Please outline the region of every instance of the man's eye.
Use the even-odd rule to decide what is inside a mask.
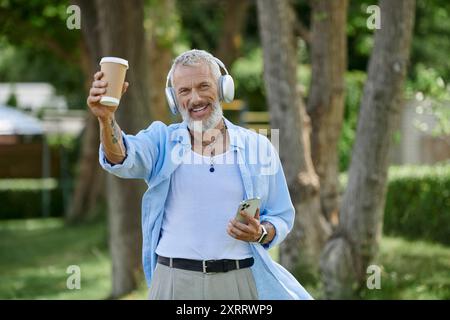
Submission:
[[[200,88],[204,89],[208,89],[210,86],[208,84],[204,84],[200,86],[202,87]]]

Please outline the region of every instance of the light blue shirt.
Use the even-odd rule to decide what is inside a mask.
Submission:
[[[161,232],[161,236],[156,251],[159,256],[199,260],[213,260],[228,259],[239,260],[251,257],[252,253],[249,242],[232,238],[227,232],[227,223],[235,217],[239,203],[244,199],[244,189],[235,153],[231,150],[213,157],[215,171],[210,173],[210,157],[201,155],[189,149],[183,158],[182,162],[171,176],[169,192],[165,206],[165,210]]]
[[[250,130],[235,125],[225,119],[230,138],[230,150],[236,153],[246,198],[261,197],[260,213],[261,221],[267,221],[274,225],[276,232],[274,239],[268,244],[264,246],[258,243],[250,243],[255,263],[251,268],[255,279],[258,295],[260,300],[281,299],[313,299],[308,293],[292,275],[280,265],[271,259],[267,250],[283,241],[293,226],[295,213],[280,160],[275,149],[267,138]],[[144,273],[149,287],[156,264],[156,249],[160,236],[164,213],[164,206],[169,193],[171,176],[180,164],[185,153],[191,149],[190,137],[187,128],[187,122],[172,124],[168,126],[159,121],[155,121],[146,129],[141,131],[135,136],[122,134],[127,153],[126,157],[122,164],[112,166],[105,158],[102,144],[99,150],[99,160],[102,168],[119,177],[144,179],[148,186],[142,201],[143,264]]]

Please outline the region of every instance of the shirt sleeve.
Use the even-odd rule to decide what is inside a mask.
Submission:
[[[158,158],[159,152],[159,132],[165,124],[158,121],[153,123],[146,129],[141,131],[136,135],[127,135],[122,130],[122,137],[126,152],[125,160],[119,164],[112,164],[106,158],[102,144],[100,144],[99,151],[99,162],[102,168],[111,173],[121,178],[150,179],[155,164]]]
[[[271,146],[273,155],[278,163],[279,168],[274,174],[269,176],[268,198],[264,210],[261,214],[261,223],[266,221],[272,224],[275,228],[276,233],[271,242],[264,244],[264,248],[269,249],[276,245],[280,244],[286,237],[292,228],[294,223],[295,215],[295,210],[291,200],[284,172],[278,154],[272,144]]]

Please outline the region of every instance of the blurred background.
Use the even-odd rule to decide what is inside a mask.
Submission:
[[[165,80],[173,58],[179,53],[192,48],[208,50],[222,60],[235,80],[236,101],[223,105],[225,116],[236,124],[253,129],[279,128],[280,156],[298,217],[294,230],[282,246],[270,250],[273,257],[288,268],[315,298],[390,299],[450,299],[450,59],[450,2],[442,0],[357,1],[337,0],[286,1],[248,0],[140,0],[124,1],[0,0],[0,299],[145,299],[147,292],[141,265],[140,201],[146,185],[140,181],[121,181],[105,174],[98,164],[98,122],[87,112],[86,97],[101,56],[119,56],[131,62],[127,78],[131,86],[123,98],[117,117],[124,132],[134,134],[158,119],[168,124],[181,120],[169,114],[164,95]]]

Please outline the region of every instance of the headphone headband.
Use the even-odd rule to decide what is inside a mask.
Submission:
[[[219,69],[221,68],[225,71],[226,75],[229,75],[229,73],[227,69],[221,60],[213,56],[213,59],[219,67]],[[172,69],[171,67],[171,71],[170,69],[166,79],[166,87],[169,87],[169,82],[171,79],[171,78],[174,68]],[[170,84],[171,88],[172,87],[172,83],[171,82]]]
[[[227,73],[225,74],[229,74],[229,73],[225,66],[221,60],[215,57],[213,57],[216,62],[219,66],[220,67]]]

